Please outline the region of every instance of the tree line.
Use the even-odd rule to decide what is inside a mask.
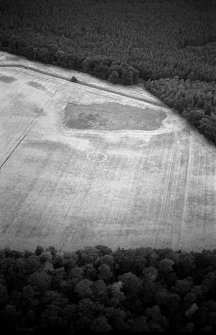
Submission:
[[[209,139],[216,143],[214,135],[208,133],[216,133],[215,122],[215,96],[214,83],[216,79],[216,26],[215,22],[216,6],[214,0],[169,0],[72,0],[36,0],[32,2],[25,0],[5,0],[0,3],[0,49],[35,60],[85,72],[115,84],[131,85],[142,81],[145,87],[156,95],[163,101],[180,112],[190,122],[195,118],[200,120],[191,123]],[[197,108],[197,99],[203,100],[202,106]],[[212,93],[214,98],[205,100]],[[183,108],[190,104],[190,110]],[[177,82],[176,76],[180,84],[172,86]],[[182,91],[176,95],[176,89]],[[162,86],[164,93],[160,94]],[[200,110],[204,113],[204,119]],[[191,110],[192,116],[189,116]]]
[[[27,250],[22,252],[6,248],[0,250],[0,329],[20,331],[50,331],[54,330],[72,332],[86,331],[101,332],[123,331],[128,332],[157,332],[166,331],[170,332],[215,331],[216,327],[215,315],[216,311],[216,252],[207,250],[200,252],[192,252],[174,251],[170,249],[159,249],[145,248],[112,250],[105,246],[100,245],[71,252],[63,252],[51,247],[45,248],[38,246],[33,253]]]

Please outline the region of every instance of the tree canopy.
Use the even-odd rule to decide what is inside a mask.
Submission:
[[[91,330],[92,332],[133,331],[139,332],[166,331],[179,332],[216,330],[215,314],[216,308],[216,252],[207,250],[200,252],[192,252],[174,251],[170,249],[139,248],[135,249],[118,249],[114,251],[105,246],[88,247],[72,252],[63,252],[51,247],[45,249],[39,246],[34,252],[26,251],[20,252],[7,248],[0,251],[0,329],[25,331],[52,330],[75,332]]]

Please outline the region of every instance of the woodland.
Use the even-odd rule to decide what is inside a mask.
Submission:
[[[0,328],[9,331],[31,331],[104,332],[205,332],[216,332],[216,251],[189,252],[175,251],[168,249],[160,249],[156,250],[151,248],[123,249],[112,250],[105,246],[99,245],[95,247],[88,247],[72,252],[63,252],[51,247],[45,249],[39,246],[32,252],[28,251],[20,252],[8,248],[0,250]]]

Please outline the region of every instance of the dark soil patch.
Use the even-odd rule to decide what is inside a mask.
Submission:
[[[7,76],[2,75],[4,76],[0,76],[0,81],[5,82],[3,83],[8,83],[9,84],[14,82],[17,80],[13,77]]]
[[[42,85],[36,82],[32,81],[28,82],[28,85],[33,87],[37,89],[45,91],[45,87]]]
[[[148,109],[142,109],[127,105],[123,105],[116,103],[95,104],[91,105],[78,105],[69,103],[64,110],[64,125],[69,128],[74,129],[84,129],[107,130],[122,130],[126,129],[135,130],[140,130],[151,131],[160,128],[162,122],[167,116],[165,112]]]
[[[58,141],[55,141],[57,142],[47,140],[41,141],[33,141],[33,140],[25,143],[24,146],[34,148],[32,149],[37,149],[47,151],[56,151],[54,150],[61,151],[65,152],[65,149],[70,150],[70,146]]]

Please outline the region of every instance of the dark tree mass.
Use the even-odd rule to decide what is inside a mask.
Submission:
[[[119,83],[129,85],[142,81],[147,89],[157,96],[169,106],[177,110],[194,126],[210,140],[216,143],[216,88],[215,84],[216,74],[216,2],[211,0],[47,0],[0,0],[0,49],[8,52],[24,56],[30,59],[61,66],[67,68],[85,72],[115,84]]]
[[[199,253],[175,252],[170,249],[161,249],[157,250],[150,248],[126,249],[118,249],[114,252],[108,247],[100,245],[71,252],[61,252],[52,247],[45,249],[38,246],[34,252],[20,252],[9,249],[0,250],[0,329],[28,331],[42,330],[46,331],[51,330],[75,332],[82,331],[103,332],[118,331],[127,332],[158,332],[165,331],[174,332],[216,331],[216,252],[206,250]]]

